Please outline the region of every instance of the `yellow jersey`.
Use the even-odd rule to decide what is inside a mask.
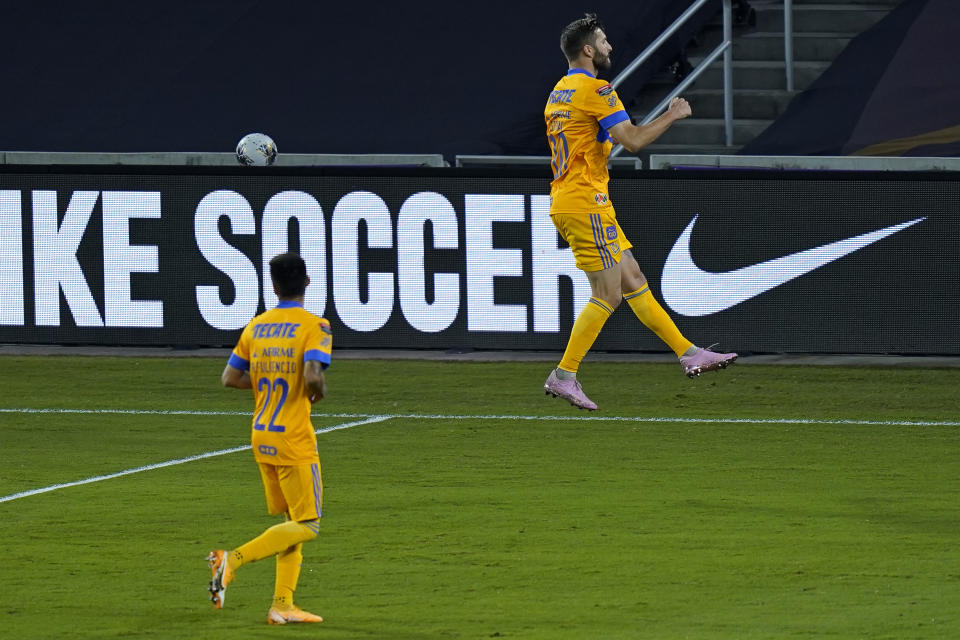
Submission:
[[[310,394],[303,380],[304,362],[315,360],[325,369],[331,362],[332,334],[329,322],[307,311],[297,301],[280,301],[277,307],[253,318],[244,330],[229,360],[230,366],[243,371],[249,371],[255,400],[255,410],[252,423],[252,445],[255,458],[259,462],[281,465],[303,464],[318,461],[315,431],[310,418],[311,407]]]
[[[609,178],[607,162],[613,143],[607,129],[622,121],[629,121],[629,117],[612,86],[604,80],[598,79],[586,70],[573,68],[558,82],[549,96],[544,112],[548,141],[551,149],[553,177],[551,184],[551,200],[550,213],[596,213],[611,206],[607,190]]]

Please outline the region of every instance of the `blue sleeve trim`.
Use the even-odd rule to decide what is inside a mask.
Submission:
[[[620,110],[599,120],[600,125],[606,130],[619,123],[625,121],[629,121],[629,116],[625,110]]]
[[[322,368],[325,369],[331,364],[331,358],[330,354],[319,350],[307,350],[304,355],[304,362],[313,360],[321,362]]]
[[[234,353],[232,353],[228,361],[229,365],[239,370],[244,371],[249,371],[249,361],[246,360],[238,356]]]

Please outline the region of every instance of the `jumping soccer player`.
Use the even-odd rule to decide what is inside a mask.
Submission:
[[[577,267],[586,273],[593,295],[575,320],[565,352],[557,368],[549,374],[543,388],[549,394],[563,398],[578,407],[593,411],[598,406],[585,395],[576,377],[580,364],[602,328],[623,298],[642,323],[657,335],[677,354],[685,374],[693,378],[701,373],[726,367],[737,358],[737,353],[717,353],[694,345],[685,338],[651,293],[645,277],[630,250],[632,245],[623,234],[609,200],[607,160],[614,140],[633,153],[660,137],[675,121],[691,116],[691,108],[684,98],[674,97],[665,113],[646,125],[634,126],[613,87],[596,75],[610,69],[612,48],[596,15],[591,13],[563,28],[560,46],[569,63],[569,70],[550,93],[544,112],[552,160],[550,217],[575,254]]]
[[[269,264],[274,290],[280,300],[277,307],[253,318],[244,330],[221,376],[223,386],[253,390],[255,405],[252,429],[252,447],[263,481],[269,514],[285,516],[285,522],[271,527],[254,539],[230,551],[214,550],[207,558],[212,575],[209,589],[214,608],[222,609],[226,587],[233,581],[236,570],[245,564],[276,555],[276,575],[274,596],[267,618],[269,624],[322,622],[322,618],[295,606],[293,600],[302,561],[301,544],[318,536],[322,505],[322,483],[315,431],[310,419],[311,404],[325,397],[327,392],[323,371],[331,362],[332,336],[329,322],[303,309],[305,289],[310,283],[304,260],[298,254],[286,253],[272,259]]]

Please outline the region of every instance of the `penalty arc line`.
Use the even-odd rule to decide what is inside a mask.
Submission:
[[[70,482],[57,484],[0,497],[0,503],[8,502],[19,499],[71,487],[84,485],[157,469],[174,466],[200,460],[243,451],[251,449],[250,445],[240,446],[147,465],[112,473]],[[315,430],[317,435],[329,432],[388,420],[392,416],[372,416],[365,419],[339,424]]]

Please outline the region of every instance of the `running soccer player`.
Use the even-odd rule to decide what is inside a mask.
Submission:
[[[674,97],[665,113],[646,125],[633,125],[614,88],[596,75],[610,69],[612,47],[596,14],[588,14],[565,27],[561,36],[561,48],[569,63],[569,70],[550,94],[544,111],[548,141],[552,152],[551,219],[574,253],[578,268],[586,273],[593,294],[576,319],[563,358],[544,383],[545,392],[583,409],[595,410],[598,406],[587,397],[576,377],[580,365],[602,327],[624,298],[641,322],[655,333],[677,354],[686,376],[695,377],[701,373],[726,367],[737,358],[737,353],[718,353],[696,346],[685,338],[651,293],[646,279],[630,250],[632,245],[620,229],[607,189],[609,177],[607,163],[614,140],[633,153],[660,137],[675,121],[691,116],[691,108],[684,98]]]
[[[255,408],[252,424],[252,449],[261,473],[269,514],[285,516],[285,521],[268,529],[259,536],[232,550],[214,550],[207,558],[212,575],[209,588],[214,608],[222,609],[226,589],[242,565],[276,555],[276,575],[274,596],[267,618],[269,624],[320,623],[323,618],[294,606],[293,600],[302,561],[301,544],[318,536],[322,505],[322,482],[315,432],[310,420],[311,404],[327,395],[324,371],[331,361],[332,337],[329,322],[303,309],[305,289],[310,283],[304,260],[298,254],[286,253],[274,257],[269,264],[274,290],[280,300],[276,307],[252,319],[244,330],[220,377],[224,386],[253,390]]]

